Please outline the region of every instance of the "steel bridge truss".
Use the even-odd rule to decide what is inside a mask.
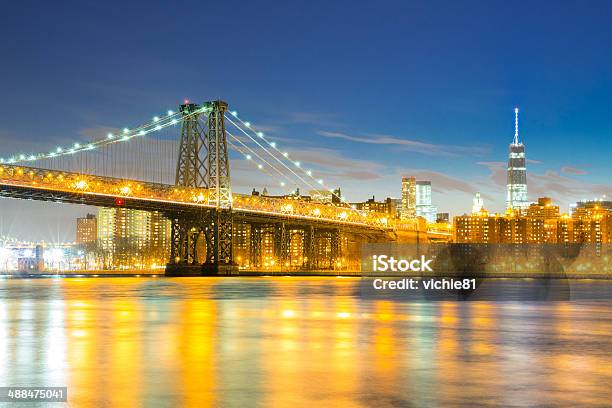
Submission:
[[[180,111],[184,117],[181,130],[181,140],[175,180],[177,186],[191,188],[206,188],[209,192],[207,201],[212,208],[199,213],[198,218],[169,216],[172,220],[172,252],[170,262],[175,265],[199,265],[197,253],[198,241],[202,235],[205,239],[206,255],[204,268],[217,272],[219,267],[228,268],[234,267],[232,244],[233,225],[231,181],[224,116],[228,106],[226,102],[218,100],[199,105],[187,103],[180,106]],[[207,118],[204,122],[201,117]]]

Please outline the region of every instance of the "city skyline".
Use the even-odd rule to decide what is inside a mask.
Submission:
[[[414,185],[415,191],[412,192],[414,196],[412,199],[414,207],[415,216],[425,217],[430,223],[435,217],[436,211],[430,216],[417,209],[419,206],[436,209],[436,206],[432,206],[431,194],[432,188],[432,182],[429,180],[421,180],[417,181],[415,176],[406,177],[404,176],[401,178],[405,181],[410,179]],[[508,177],[507,192],[506,209],[513,208],[509,203],[508,199],[511,195],[511,180],[517,176],[511,177],[511,173],[515,173],[519,169],[519,173],[523,173],[521,180],[525,180],[524,167],[520,168],[516,167],[516,149],[519,148],[519,156],[523,167],[529,160],[525,159],[524,150],[525,148],[523,143],[518,141],[518,108],[514,108],[515,116],[515,133],[513,141],[510,144],[510,153],[508,165]],[[52,238],[50,239],[40,238],[40,236],[32,236],[32,234],[24,236],[20,236],[18,231],[17,235],[10,235],[12,226],[9,220],[9,234],[5,232],[6,215],[3,215],[2,223],[0,221],[0,232],[4,235],[34,241],[61,242],[68,242],[75,239],[72,236],[75,231],[65,227],[63,231],[60,227],[60,218],[56,219],[57,225],[57,239]],[[67,213],[65,209],[66,205],[62,204],[63,209],[56,211],[58,216],[63,212],[71,215],[65,215],[66,219],[74,220],[74,214],[77,213],[77,218],[81,216],[81,212],[89,213],[90,210],[96,207],[89,207],[81,205],[70,205]],[[584,201],[602,199],[606,199],[607,195],[603,194],[602,196],[591,199],[585,198],[572,203],[568,203],[567,207],[569,211],[580,201]],[[515,208],[525,208],[524,206],[538,201],[537,199],[531,200],[527,195],[527,201],[524,201],[524,194],[519,197],[524,205]],[[51,203],[30,202],[26,202],[26,206],[31,205],[42,207],[48,206]],[[402,186],[402,191],[397,195],[401,198],[395,198],[392,193],[386,196],[391,197],[400,201],[404,198],[405,189]],[[465,211],[451,214],[453,216],[466,215],[470,211]],[[427,193],[423,193],[419,193],[419,187],[423,188],[427,184]],[[445,209],[444,194],[440,194],[442,198],[441,203],[442,209]],[[426,201],[420,202],[424,198],[419,198],[422,194],[427,194]],[[23,212],[28,210],[20,206],[19,211]],[[2,199],[3,205],[10,199]],[[78,207],[78,211],[74,212],[74,207]],[[45,220],[47,225],[53,224]],[[238,178],[238,184],[240,187],[241,182]],[[267,190],[267,184],[262,187]],[[273,187],[270,188],[274,191],[278,190]],[[31,232],[31,228],[27,228],[27,231]],[[550,196],[550,194],[545,194],[542,196]],[[3,163],[8,160],[3,158]],[[434,183],[433,191],[436,191]],[[328,193],[325,189],[322,191]],[[400,204],[400,213],[402,207]],[[525,185],[524,189],[527,190]],[[435,201],[433,204],[437,204]]]
[[[253,24],[261,10],[247,4],[236,16],[236,30],[227,30],[226,43],[236,46],[236,52],[223,55],[220,66],[207,65],[204,51],[186,67],[181,63],[186,45],[178,41],[183,23],[174,10],[152,5],[152,21],[164,21],[161,31],[144,25],[136,36],[120,25],[110,34],[103,23],[113,10],[100,5],[94,16],[78,5],[65,15],[47,21],[44,4],[35,9],[15,9],[0,30],[5,37],[21,38],[23,47],[5,49],[6,64],[1,67],[3,87],[13,97],[0,99],[0,158],[17,151],[30,152],[53,148],[55,141],[66,143],[96,137],[110,129],[136,125],[163,106],[171,110],[184,98],[201,99],[209,95],[222,96],[231,106],[251,119],[304,163],[313,163],[330,185],[341,188],[349,201],[364,201],[372,195],[399,197],[402,175],[430,181],[437,210],[455,215],[469,212],[474,192],[480,191],[490,211],[505,209],[507,144],[512,140],[511,108],[521,106],[521,136],[528,148],[529,202],[548,195],[564,208],[581,199],[598,197],[611,191],[608,179],[612,169],[606,154],[610,147],[608,113],[612,95],[608,73],[611,62],[605,51],[609,11],[603,2],[578,11],[569,5],[551,7],[545,2],[537,5],[513,4],[490,9],[464,10],[450,3],[444,12],[421,4],[393,6],[398,13],[389,21],[373,20],[370,6],[348,11],[351,23],[333,20],[347,11],[337,5],[305,5],[300,12],[337,23],[332,31],[321,21],[315,30],[308,30],[309,21],[295,20],[296,12],[282,8],[269,11],[279,17],[267,28]],[[76,215],[85,215],[92,208],[2,200],[0,204],[3,213],[2,232],[22,237],[29,231],[41,238],[67,240],[73,232],[69,226]],[[266,187],[272,191],[272,183],[255,184],[243,160],[233,160],[233,180],[240,192]],[[230,9],[216,4],[204,17],[202,37],[211,37]],[[447,22],[445,29],[432,32],[427,23],[429,17]],[[127,4],[121,17],[127,21],[138,15],[135,7]],[[380,75],[370,56],[384,58],[384,76]],[[363,115],[373,100],[384,115]],[[37,21],[37,28],[24,32],[20,21]],[[24,107],[33,104],[44,107],[33,117]],[[94,37],[103,45],[92,51],[87,43]],[[492,24],[508,28],[488,36]],[[554,31],[571,25],[577,32]],[[582,44],[569,50],[558,44]],[[202,50],[209,50],[213,44],[203,43]],[[558,64],[569,59],[573,64]]]

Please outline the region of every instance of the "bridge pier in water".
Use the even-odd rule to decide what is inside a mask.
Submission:
[[[238,271],[238,265],[233,262],[233,244],[232,240],[233,228],[233,218],[231,210],[206,209],[196,215],[192,214],[186,215],[174,215],[170,216],[172,223],[170,258],[166,268],[166,275],[173,276],[231,275]]]

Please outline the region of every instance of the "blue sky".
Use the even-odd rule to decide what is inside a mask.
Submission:
[[[577,199],[611,195],[612,107],[611,6],[606,2],[433,2],[316,2],[149,2],[143,3],[23,2],[5,5],[0,21],[0,158],[18,151],[45,151],[56,145],[95,136],[97,130],[138,124],[188,98],[199,101],[222,98],[304,163],[310,163],[330,185],[339,186],[350,201],[399,195],[402,174],[432,180],[435,202],[441,210],[459,214],[469,210],[473,192],[482,191],[487,209],[498,211],[504,207],[506,149],[513,136],[513,106],[520,106],[520,133],[527,150],[529,199],[550,195],[564,208]],[[0,200],[1,233],[36,239],[72,239],[74,232],[73,218],[88,208]],[[273,185],[272,181],[245,170],[246,163],[235,160],[234,182],[238,192]]]

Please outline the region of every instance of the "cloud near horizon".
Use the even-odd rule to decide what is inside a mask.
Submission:
[[[427,143],[415,140],[406,139],[384,134],[370,134],[362,136],[355,136],[340,132],[336,132],[320,130],[316,134],[329,138],[341,139],[365,144],[386,145],[398,146],[404,150],[430,155],[457,156],[463,154],[479,155],[487,153],[489,149],[477,146],[465,146],[443,145]]]
[[[585,170],[569,166],[564,166],[560,169],[562,173],[578,175],[585,175],[589,173]]]

